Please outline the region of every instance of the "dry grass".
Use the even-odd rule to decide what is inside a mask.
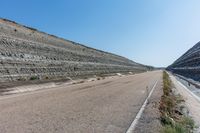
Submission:
[[[168,74],[164,71],[163,74],[163,95],[161,99],[160,107],[161,117],[161,122],[163,126],[162,133],[189,133],[193,131],[194,127],[194,121],[189,117],[185,116],[176,110],[176,108],[180,103],[184,102],[184,101],[180,95],[177,95],[177,96],[173,94],[172,89],[173,87],[170,79]]]

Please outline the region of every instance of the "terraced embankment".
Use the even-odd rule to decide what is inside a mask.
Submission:
[[[197,43],[197,44],[190,49],[182,56],[177,60],[170,66],[167,69],[173,72],[174,73],[181,75],[185,77],[190,78],[197,81],[200,81],[200,42]]]
[[[31,80],[36,80],[40,81],[49,80],[47,81],[55,80],[64,79],[82,76],[93,75],[98,75],[112,73],[137,72],[141,72],[145,71],[149,69],[149,67],[136,63],[130,60],[120,56],[87,47],[83,45],[47,34],[42,32],[40,32],[35,29],[23,26],[11,21],[3,19],[0,19],[0,82],[1,84],[9,82],[25,82]]]

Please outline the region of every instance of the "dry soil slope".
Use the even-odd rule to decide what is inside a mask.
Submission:
[[[21,81],[33,80],[37,79],[41,80],[64,79],[70,77],[74,77],[90,75],[97,75],[110,73],[125,72],[138,72],[145,71],[149,69],[149,67],[136,63],[126,58],[113,54],[98,50],[67,40],[51,35],[45,33],[29,27],[24,26],[8,20],[0,19],[0,82]]]

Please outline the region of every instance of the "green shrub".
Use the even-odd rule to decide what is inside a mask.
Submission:
[[[185,126],[186,128],[193,129],[195,128],[195,123],[193,119],[189,117],[183,117],[183,120],[182,118],[181,124]]]
[[[161,132],[162,133],[177,133],[175,129],[168,125],[164,127],[163,128]]]
[[[34,76],[30,77],[30,80],[37,80],[39,78],[37,76]]]
[[[176,124],[172,126],[173,125],[165,125],[161,131],[161,133],[189,133],[189,132],[186,128],[185,129],[183,125],[179,124],[176,123]]]
[[[161,123],[164,125],[168,125],[172,126],[173,124],[172,118],[171,120],[170,117],[169,117],[165,115],[163,116],[161,116]]]

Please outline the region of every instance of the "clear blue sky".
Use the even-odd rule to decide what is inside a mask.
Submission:
[[[121,55],[140,63],[156,66],[168,66],[191,47],[200,40],[200,0],[0,0],[1,5],[0,12],[0,17],[10,19],[22,24],[30,26],[46,32],[96,48]]]

